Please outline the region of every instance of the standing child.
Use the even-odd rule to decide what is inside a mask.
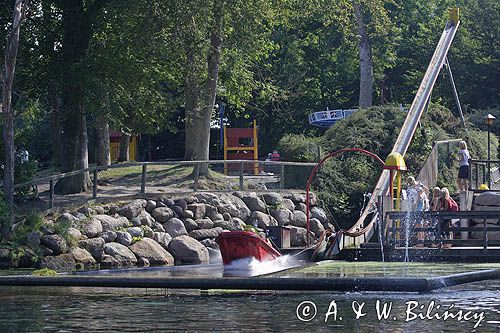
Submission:
[[[468,187],[468,183],[467,183],[469,176],[469,163],[470,155],[465,141],[459,141],[459,147],[460,149],[458,153],[458,159],[460,164],[457,182],[459,191],[466,191]]]

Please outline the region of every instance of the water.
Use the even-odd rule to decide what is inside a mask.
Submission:
[[[453,287],[423,294],[409,293],[382,293],[374,292],[352,293],[320,292],[260,292],[188,291],[104,288],[0,287],[0,332],[145,332],[181,332],[185,331],[218,332],[432,332],[500,332],[500,281],[496,280]],[[399,276],[406,274],[413,276],[433,276],[482,269],[498,268],[498,265],[399,263],[367,263],[328,262],[318,265],[279,273],[272,275],[285,278],[303,276],[317,277],[334,276]],[[417,319],[406,322],[405,312],[409,301],[414,301],[427,307],[433,301],[445,308],[483,313],[484,318],[478,328],[474,330],[475,320],[423,320]],[[223,272],[214,265],[184,267],[180,269],[124,270],[117,272],[101,272],[101,275],[120,274],[127,276],[140,276],[152,274],[158,277],[183,276],[212,277]],[[299,304],[313,306],[305,301],[315,303],[316,315],[311,321],[305,322],[297,319],[297,308]],[[377,300],[387,305],[392,304],[391,316],[386,320],[378,320],[376,310]],[[332,314],[325,323],[325,316],[333,301],[337,309],[337,320],[333,321]],[[352,306],[364,304],[362,311],[365,315],[357,319]],[[311,313],[299,308],[299,315]]]

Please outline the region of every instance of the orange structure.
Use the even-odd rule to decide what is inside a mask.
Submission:
[[[256,120],[253,120],[253,128],[228,128],[224,125],[224,160],[258,160],[258,142]],[[253,172],[255,175],[259,173],[258,163],[244,164],[244,171],[249,172]],[[240,171],[241,166],[237,164],[225,164],[224,169],[225,175],[230,171]]]

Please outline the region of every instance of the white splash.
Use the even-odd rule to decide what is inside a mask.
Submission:
[[[294,257],[289,255],[284,255],[276,259],[261,262],[254,257],[250,257],[234,260],[228,265],[224,265],[224,275],[229,276],[255,276],[272,273],[291,268],[301,266],[305,263],[299,260]]]

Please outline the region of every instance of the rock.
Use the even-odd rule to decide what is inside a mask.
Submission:
[[[171,207],[171,208],[177,216],[181,216],[182,213],[183,215],[184,210],[179,206],[174,205],[174,206]]]
[[[89,217],[96,214],[96,212],[94,209],[85,206],[78,209],[78,212],[83,214],[87,217]]]
[[[317,219],[323,224],[327,223],[327,218],[326,214],[321,208],[317,207],[312,207],[311,210],[311,214],[310,216]]]
[[[167,205],[161,201],[157,201],[156,208],[160,208],[167,207]]]
[[[190,204],[197,203],[198,201],[198,199],[197,198],[193,196],[190,196],[183,199],[186,201],[188,205]]]
[[[81,263],[85,266],[92,266],[96,265],[96,261],[88,251],[84,249],[78,247],[71,250],[71,254],[72,254],[76,262]]]
[[[317,218],[311,218],[310,221],[310,231],[313,232],[318,239],[325,230],[324,226],[323,225]]]
[[[143,212],[139,217],[141,224],[141,225],[151,227],[154,225],[155,221],[153,217],[147,212]]]
[[[55,232],[55,225],[54,221],[50,220],[45,220],[40,229],[41,233],[44,234],[54,234]]]
[[[130,221],[133,227],[139,227],[141,226],[141,222],[139,218],[140,217],[135,217],[130,220]]]
[[[133,237],[143,237],[144,235],[143,229],[140,227],[130,227],[125,230]]]
[[[82,235],[82,233],[78,229],[71,227],[66,230],[66,234],[69,238],[73,240],[78,241],[81,239]]]
[[[49,256],[53,256],[53,251],[46,247],[42,245],[40,245],[39,248],[41,249],[42,253],[42,254],[44,257]]]
[[[175,201],[169,198],[163,198],[162,201],[167,207],[171,207],[175,205]]]
[[[58,271],[69,271],[74,269],[76,264],[74,257],[70,254],[62,254],[57,256],[48,256],[41,258],[38,264],[38,268],[41,269],[45,268]]]
[[[125,246],[128,246],[132,244],[133,238],[131,234],[127,232],[121,231],[117,231],[116,233],[116,237],[115,242],[116,242]]]
[[[157,265],[168,265],[170,266],[174,264],[174,257],[161,246],[156,242],[152,239],[148,238],[144,238],[143,240],[137,242],[131,246],[130,245],[130,250],[140,259],[146,259],[150,264]]]
[[[266,213],[266,206],[264,202],[259,198],[257,196],[255,193],[251,193],[253,194],[246,195],[241,198],[250,210],[251,211],[259,211],[265,213]]]
[[[92,238],[92,239],[81,240],[78,245],[82,248],[86,249],[98,262],[101,261],[103,253],[103,247],[105,243],[104,239],[100,237],[96,238]]]
[[[133,265],[137,263],[137,259],[133,253],[125,246],[121,244],[112,242],[105,244],[103,248],[105,253],[114,257],[120,264],[125,266],[129,266]]]
[[[119,207],[115,205],[111,205],[109,208],[109,215],[114,215],[118,213]]]
[[[263,213],[259,211],[254,211],[246,221],[246,224],[248,224],[258,228],[265,229],[269,226],[274,226],[278,225],[278,223],[275,218],[267,214]]]
[[[218,212],[217,207],[210,205],[205,205],[206,209],[205,216],[211,219],[211,220],[215,220],[218,214]]]
[[[272,206],[276,207],[282,204],[283,200],[283,198],[280,194],[271,192],[269,193],[265,193],[262,195],[265,203],[268,206]]]
[[[223,194],[220,199],[221,203],[218,208],[219,212],[223,214],[228,212],[232,216],[245,220],[249,217],[251,212],[243,201],[239,198],[229,194]]]
[[[207,249],[209,253],[209,263],[212,264],[222,263],[222,258],[221,253],[219,249],[207,248]]]
[[[227,221],[221,220],[214,221],[214,226],[222,228],[224,230],[235,231],[240,230],[238,231],[243,231],[245,228],[245,223],[239,219],[234,217],[231,221]]]
[[[305,213],[307,212],[307,208],[306,204],[302,203],[297,203],[296,206],[296,210],[299,210]]]
[[[183,222],[185,227],[188,232],[192,231],[193,230],[199,229],[199,227],[197,223],[193,220],[190,218],[186,218],[182,220],[184,221]]]
[[[188,203],[184,199],[180,199],[176,201],[176,205],[181,207],[183,210],[187,210]]]
[[[154,232],[151,227],[146,226],[142,226],[144,237],[151,238],[153,237]]]
[[[170,208],[166,207],[161,207],[154,209],[151,214],[154,219],[158,222],[163,223],[169,220],[170,219],[174,216],[174,213]]]
[[[95,214],[99,214],[101,215],[106,213],[106,211],[104,207],[100,206],[96,206],[95,208],[94,206]]]
[[[104,254],[102,257],[102,261],[100,262],[100,266],[101,268],[114,267],[120,267],[121,265],[120,261],[119,261],[112,256],[110,255]]]
[[[79,212],[74,212],[72,213],[78,220],[79,221],[83,221],[87,219],[87,216]]]
[[[499,211],[499,217],[500,215],[500,193],[492,192],[485,192],[476,196],[474,200],[473,209],[475,211]],[[494,218],[495,219],[487,219],[486,222],[492,224],[500,223],[499,220]],[[483,224],[483,219],[474,219],[473,222],[476,223]],[[487,233],[490,234],[490,232]],[[496,233],[498,232],[493,232]]]
[[[111,216],[105,215],[96,215],[94,218],[100,221],[102,226],[102,230],[103,232],[108,231],[113,231],[124,228],[128,227],[130,223],[128,219],[124,217],[115,218]]]
[[[27,245],[33,248],[35,248],[41,244],[41,238],[39,233],[37,232],[31,232],[26,235],[26,239]]]
[[[184,210],[180,215],[180,217],[185,218],[192,218],[190,219],[194,218],[195,214],[192,211],[188,210]]]
[[[199,242],[206,247],[210,247],[214,241],[215,240],[213,240],[209,238],[202,240]]]
[[[291,199],[283,199],[282,206],[282,207],[291,211],[294,211],[295,209],[295,205]]]
[[[278,225],[282,226],[287,225],[291,223],[293,218],[293,214],[290,210],[281,208],[283,209],[279,209],[271,210],[270,212],[271,216],[275,218],[278,224]]]
[[[147,258],[139,257],[137,262],[137,266],[142,267],[149,267],[150,265],[150,263],[148,259]]]
[[[153,235],[153,240],[154,240],[166,249],[167,249],[170,242],[171,242],[172,238],[168,233],[164,232],[155,232]]]
[[[188,205],[188,210],[193,212],[193,216],[192,218],[196,220],[201,219],[205,216],[206,209],[205,204],[199,203],[194,203],[196,204],[192,204]]]
[[[62,253],[67,253],[69,248],[67,243],[65,239],[61,236],[56,234],[52,235],[46,235],[42,237],[41,238],[41,244],[52,250],[55,255],[64,254]]]
[[[79,221],[79,219],[69,213],[64,213],[56,219],[56,223],[60,224],[69,225],[74,225],[78,223]]]
[[[209,204],[215,206],[221,205],[220,204],[220,200],[218,196],[212,193],[197,193],[193,195],[198,201],[198,202],[203,203]]]
[[[183,235],[173,239],[170,243],[169,249],[173,256],[178,260],[183,263],[200,264],[209,262],[209,254],[207,248],[198,241],[197,240],[185,235]]]
[[[187,231],[182,221],[176,218],[170,218],[163,226],[166,232],[172,236],[174,238],[181,235],[186,235]]]
[[[290,245],[293,247],[303,247],[307,245],[307,230],[304,228],[292,226],[290,226]]]
[[[95,218],[90,218],[89,220],[85,221],[83,221],[81,225],[81,229],[83,234],[90,238],[94,238],[98,236],[103,232],[103,228],[101,223],[99,219]]]
[[[153,226],[153,230],[157,232],[165,232],[165,228],[164,230],[163,225],[157,222],[155,222]]]
[[[219,234],[223,232],[223,229],[219,227],[217,227],[210,229],[206,229],[194,230],[189,233],[189,236],[197,240],[202,240],[208,238],[216,238]]]
[[[115,241],[117,237],[117,232],[113,231],[106,231],[108,232],[104,232],[101,236],[104,240],[107,243]]]
[[[204,218],[202,219],[196,220],[196,222],[199,228],[204,229],[210,229],[214,227],[214,222],[208,218]]]
[[[147,201],[143,199],[137,199],[122,207],[118,210],[118,214],[119,214],[125,217],[130,220],[135,217],[139,215],[141,212],[145,211],[145,206],[146,208]]]
[[[307,222],[307,218],[305,213],[301,211],[297,210],[295,211],[293,211],[292,220],[291,224],[298,227],[306,227]]]
[[[147,200],[146,206],[145,208],[146,212],[151,213],[157,206],[155,205],[157,205],[156,201],[151,200]]]
[[[222,213],[223,219],[223,220],[228,221],[230,221],[232,218],[230,214],[228,213],[224,213],[223,215]]]

